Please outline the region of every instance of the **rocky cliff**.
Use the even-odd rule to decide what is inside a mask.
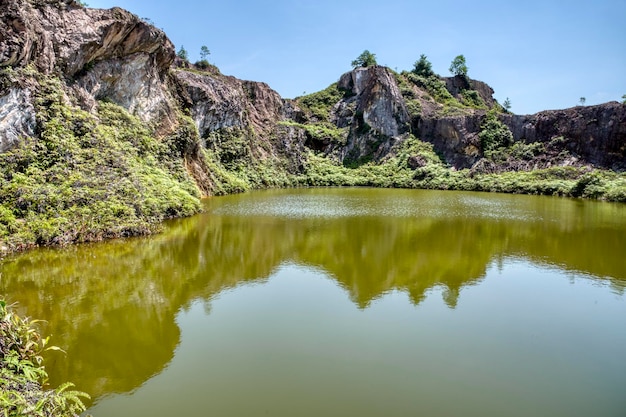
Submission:
[[[190,214],[198,209],[197,196],[241,191],[251,188],[298,185],[365,185],[514,191],[478,175],[559,167],[580,167],[566,175],[567,185],[537,185],[520,191],[604,197],[617,183],[596,181],[593,193],[574,183],[586,173],[595,169],[626,170],[626,105],[614,103],[520,116],[506,113],[493,98],[493,91],[487,84],[464,77],[421,76],[410,72],[397,73],[382,66],[358,68],[345,74],[326,90],[293,100],[284,100],[265,83],[246,81],[223,75],[213,66],[197,67],[176,57],[173,44],[162,31],[123,9],[98,10],[86,8],[72,0],[0,0],[0,167],[4,181],[0,194],[0,242],[15,248],[12,239],[26,244],[89,240],[110,236],[143,233],[164,218]],[[102,210],[111,215],[104,226]],[[620,190],[611,199],[622,199]]]

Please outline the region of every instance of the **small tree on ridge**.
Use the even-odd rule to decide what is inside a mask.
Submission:
[[[178,57],[183,60],[188,61],[188,53],[182,44],[177,54]]]
[[[210,51],[207,46],[203,45],[201,48],[200,54],[201,60],[206,61],[209,55],[210,55]]]
[[[429,77],[434,75],[431,62],[429,62],[426,55],[421,54],[420,59],[415,62],[413,72],[417,75],[425,77]]]
[[[458,76],[462,76],[466,77],[467,75],[468,69],[466,63],[465,57],[463,55],[459,55],[454,58],[449,69],[449,70],[453,75]]]
[[[367,50],[366,50],[354,60],[351,64],[353,68],[374,66],[377,65],[376,59],[376,55]]]
[[[511,107],[511,102],[509,98],[507,97],[503,103],[503,107],[507,113],[509,111]]]

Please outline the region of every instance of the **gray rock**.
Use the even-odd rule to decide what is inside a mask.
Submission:
[[[8,93],[0,98],[0,153],[9,150],[18,144],[21,137],[29,137],[34,135],[36,124],[36,118],[35,111],[30,98],[30,92],[27,90],[12,88]]]

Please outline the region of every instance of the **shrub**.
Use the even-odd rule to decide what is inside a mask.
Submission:
[[[0,412],[5,416],[29,416],[46,417],[50,416],[73,417],[87,409],[81,399],[89,399],[89,395],[79,391],[69,390],[73,386],[70,382],[63,384],[55,390],[43,390],[42,386],[46,381],[48,376],[43,366],[43,359],[41,355],[44,350],[60,350],[53,346],[48,346],[48,338],[43,338],[35,327],[37,321],[32,321],[18,316],[4,300],[0,300]]]
[[[505,147],[513,143],[513,135],[508,127],[498,120],[497,115],[495,111],[489,111],[481,126],[481,131],[479,135],[482,149],[486,156],[489,152],[501,147]]]
[[[346,96],[347,92],[339,89],[336,82],[325,89],[321,91],[298,98],[297,101],[298,105],[312,118],[316,121],[326,121],[330,122],[330,112],[333,106],[343,98]]]
[[[463,104],[464,104],[470,107],[477,108],[481,108],[486,109],[487,107],[477,91],[475,90],[462,90],[461,95]]]

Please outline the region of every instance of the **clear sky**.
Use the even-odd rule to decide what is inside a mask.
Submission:
[[[212,53],[207,60],[219,67],[223,73],[244,79],[265,82],[286,98],[318,91],[337,81],[341,74],[351,69],[350,63],[365,49],[375,52],[378,63],[399,71],[410,70],[421,54],[427,55],[437,73],[448,76],[451,60],[460,53],[466,57],[469,77],[487,82],[495,91],[495,96],[501,103],[509,96],[514,113],[523,114],[575,106],[584,96],[588,105],[620,99],[626,92],[626,0],[528,0],[524,1],[398,0],[284,0],[262,1],[228,0],[185,1],[147,0],[86,0],[90,7],[107,8],[118,6],[150,20],[165,31],[178,50],[183,44],[192,61],[198,60],[201,46],[206,45]]]

